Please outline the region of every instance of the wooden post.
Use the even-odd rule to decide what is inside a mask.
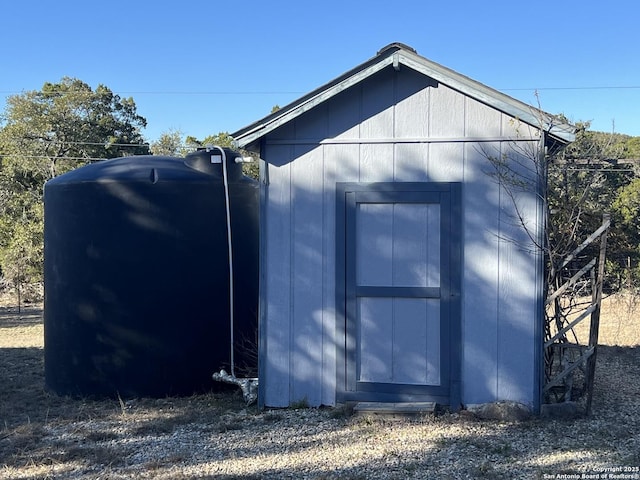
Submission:
[[[589,347],[593,347],[593,354],[587,359],[586,382],[586,414],[590,416],[592,403],[596,361],[597,358],[599,326],[602,297],[602,291],[606,254],[607,233],[609,229],[605,229],[602,233],[600,239],[600,247],[598,263],[598,270],[595,287],[592,291],[592,305],[595,305],[595,309],[591,315],[591,319],[589,335]],[[610,224],[610,214],[603,214],[603,226]]]

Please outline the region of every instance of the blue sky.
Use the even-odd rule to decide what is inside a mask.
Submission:
[[[3,67],[0,74],[0,110],[8,95],[41,88],[44,82],[58,82],[64,75],[79,78],[93,87],[103,83],[121,96],[134,98],[139,112],[149,123],[143,134],[151,141],[170,128],[200,138],[223,131],[233,132],[268,114],[274,105],[285,105],[374,56],[380,48],[396,40],[412,46],[421,55],[523,101],[536,104],[536,89],[542,109],[552,113],[564,113],[571,121],[592,121],[592,129],[640,136],[640,41],[637,33],[640,5],[636,0],[612,0],[600,3],[571,0],[526,2],[461,0],[457,1],[407,0],[382,1],[328,0],[307,3],[299,0],[243,1],[185,0],[178,2],[122,1],[99,2],[22,0],[3,4],[0,19],[0,48]]]

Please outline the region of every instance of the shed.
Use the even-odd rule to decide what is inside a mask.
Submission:
[[[313,407],[350,401],[377,402],[434,402],[455,407],[504,400],[522,402],[537,410],[541,397],[544,258],[534,242],[542,242],[544,221],[538,178],[526,161],[544,158],[545,150],[560,148],[574,139],[572,126],[554,121],[554,117],[418,55],[412,48],[396,43],[382,49],[373,58],[270,115],[232,134],[238,146],[255,152],[260,159],[261,193],[261,231],[259,329],[259,403],[269,407],[284,407],[302,401]],[[498,164],[528,179],[533,188],[509,191],[492,172]]]

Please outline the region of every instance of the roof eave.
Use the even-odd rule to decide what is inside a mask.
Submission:
[[[374,62],[369,61],[353,69],[329,83],[324,85],[258,121],[236,132],[231,135],[241,149],[254,143],[261,137],[292,120],[350,87],[358,83],[388,66],[394,60],[389,56]]]
[[[575,140],[575,127],[560,121],[554,116],[527,104],[463,75],[409,51],[398,51],[400,63],[454,89],[474,98],[528,124],[540,129],[550,135],[567,144]]]
[[[403,65],[510,115],[526,123],[542,130],[557,143],[568,144],[575,140],[574,127],[561,121],[549,114],[467,77],[418,55],[413,50],[399,49],[383,50],[380,54],[339,77],[262,119],[232,134],[239,148],[251,149],[260,138],[334,96],[391,65],[397,69]]]

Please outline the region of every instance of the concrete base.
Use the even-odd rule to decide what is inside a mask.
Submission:
[[[436,409],[436,402],[408,402],[396,403],[374,402],[360,402],[355,405],[353,410],[355,415],[372,416],[379,416],[383,418],[400,418],[416,416],[428,414],[434,414]]]

